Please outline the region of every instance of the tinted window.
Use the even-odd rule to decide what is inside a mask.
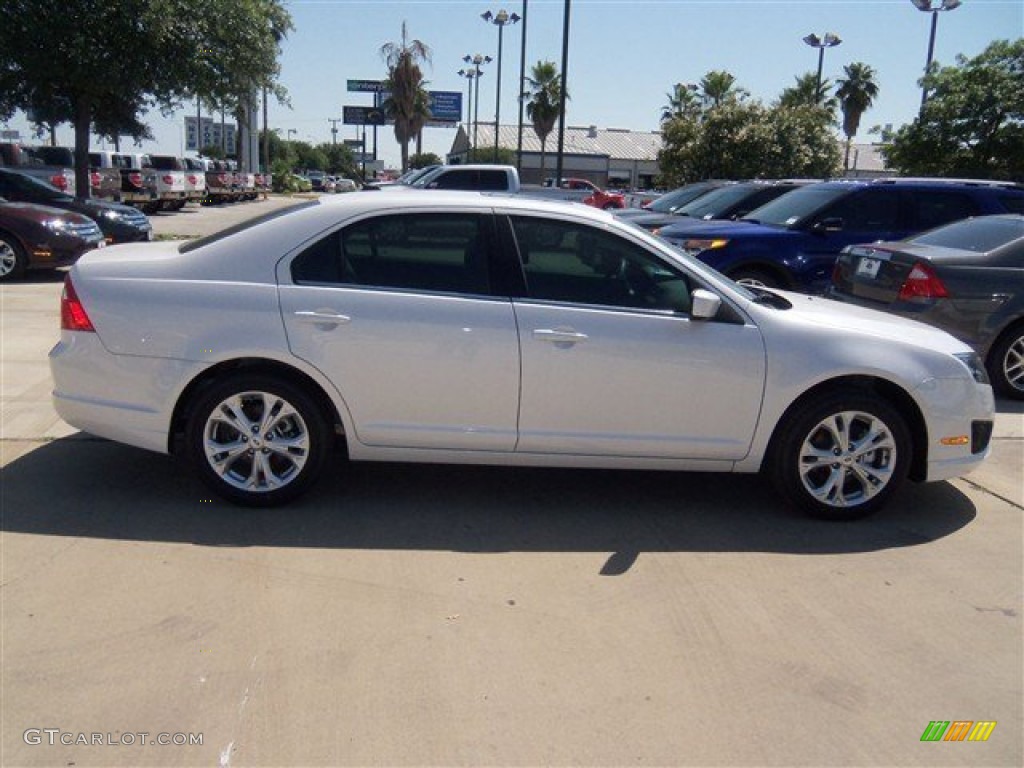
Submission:
[[[377,217],[358,222],[319,241],[302,252],[292,264],[292,278],[297,283],[330,283],[442,292],[485,294],[490,290],[489,267],[490,238],[487,233],[485,217],[475,214],[408,214]]]
[[[911,239],[914,243],[966,250],[982,253],[988,252],[1005,245],[1015,240],[1024,238],[1024,218],[982,217],[974,219],[959,221],[923,234]]]
[[[498,170],[481,170],[479,173],[479,182],[478,189],[485,191],[508,191],[508,176],[506,172]]]
[[[910,190],[910,196],[914,225],[915,230],[930,229],[952,221],[963,219],[978,213],[977,207],[969,196],[959,192],[952,191]]]
[[[852,188],[839,186],[825,187],[813,185],[795,190],[752,211],[747,218],[753,219],[760,223],[782,227],[795,226],[825,207],[830,203],[850,194]]]
[[[841,219],[844,231],[882,232],[895,230],[899,228],[900,215],[899,196],[895,190],[874,188],[849,195],[830,206],[818,216],[818,220],[829,219]],[[800,189],[791,195],[778,199],[777,203],[799,194]]]
[[[587,226],[573,223],[523,217],[511,217],[526,279],[528,296],[538,299],[579,304],[688,312],[691,306],[689,280],[644,249],[614,234]]]
[[[999,201],[1006,211],[1013,213],[1024,214],[1024,195],[999,195]]]
[[[698,183],[677,189],[663,195],[651,203],[648,210],[660,213],[672,213],[682,206],[715,188],[715,186],[707,183]]]
[[[478,172],[474,170],[460,171],[449,171],[442,174],[432,182],[427,183],[437,189],[460,190],[469,190],[476,189],[478,184]]]

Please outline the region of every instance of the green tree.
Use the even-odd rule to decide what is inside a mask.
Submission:
[[[829,112],[830,117],[834,122],[839,103],[838,99],[831,94],[832,84],[827,78],[823,79],[819,89],[816,72],[808,72],[794,78],[796,85],[784,89],[779,98],[779,105],[784,107],[821,106]]]
[[[199,153],[202,157],[217,160],[221,160],[225,158],[225,151],[218,145],[209,145],[202,147],[199,151]]]
[[[324,170],[333,175],[339,175],[350,178],[358,175],[358,171],[354,156],[351,150],[347,145],[342,144],[322,143],[317,148],[323,153],[325,160]]]
[[[678,83],[673,86],[673,90],[666,94],[667,103],[662,106],[661,122],[665,122],[677,117],[682,117],[699,112],[701,107],[700,98],[697,94],[697,86],[686,84]]]
[[[314,170],[327,171],[328,159],[326,154],[321,147],[314,146],[307,142],[301,141],[293,141],[289,143],[291,151],[295,158],[295,167],[304,171]]]
[[[936,67],[921,81],[930,95],[920,116],[914,122],[899,129],[882,151],[888,165],[904,174],[1024,180],[1024,38],[1011,41],[995,41],[974,59],[958,56],[956,66]]]
[[[420,169],[432,165],[441,164],[442,160],[437,154],[429,153],[418,153],[410,157],[409,164],[411,169]]]
[[[701,80],[700,86],[703,97],[711,108],[717,107],[727,103],[745,99],[750,94],[744,89],[736,87],[736,77],[725,70],[711,70]]]
[[[503,147],[499,147],[497,158],[495,156],[494,146],[485,148],[483,147],[468,150],[466,163],[481,164],[516,165],[516,150]]]
[[[840,102],[843,113],[843,131],[846,137],[844,160],[844,169],[849,169],[849,158],[852,141],[858,130],[862,116],[873,103],[879,92],[873,68],[861,62],[855,62],[844,67],[845,77],[837,81],[836,95]]]
[[[561,77],[553,61],[538,61],[531,69],[531,75],[526,78],[529,88],[527,95],[526,113],[538,138],[541,142],[541,163],[540,174],[543,179],[545,174],[546,141],[559,117],[562,88]]]
[[[183,98],[203,88],[218,96],[238,98],[276,75],[277,40],[290,28],[290,18],[279,0],[120,0],[111,3],[98,0],[4,0],[3,20],[0,24],[0,117],[19,109],[47,115],[48,122],[72,122],[75,130],[76,184],[80,194],[89,194],[88,161],[90,130],[94,125],[103,132],[140,128],[137,116],[149,106],[172,110]]]
[[[380,53],[386,64],[388,71],[386,86],[391,94],[384,104],[385,113],[394,123],[394,132],[401,149],[401,160],[403,174],[408,168],[409,155],[408,142],[419,134],[430,115],[428,107],[428,96],[424,87],[425,83],[419,63],[430,63],[431,52],[428,46],[419,40],[408,40],[406,26],[403,20],[401,43],[390,42],[381,46]]]

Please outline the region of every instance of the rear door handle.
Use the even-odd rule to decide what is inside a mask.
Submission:
[[[295,311],[294,316],[299,320],[303,322],[308,322],[320,325],[330,325],[347,324],[352,320],[349,316],[341,314],[329,310]]]
[[[553,343],[574,344],[588,340],[588,335],[570,330],[552,329],[535,329],[533,332],[533,337],[538,340],[551,342]]]

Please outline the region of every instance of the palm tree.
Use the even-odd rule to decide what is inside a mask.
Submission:
[[[728,71],[708,71],[701,81],[700,85],[703,96],[714,108],[725,102],[745,98],[749,93],[744,89],[735,87],[736,78]]]
[[[420,62],[430,63],[431,52],[428,46],[418,40],[407,40],[406,22],[402,21],[402,43],[389,42],[381,47],[380,53],[388,68],[386,84],[391,96],[383,104],[386,115],[393,120],[395,136],[401,148],[402,171],[406,172],[408,164],[408,144],[419,132],[430,117]]]
[[[838,103],[837,98],[830,95],[833,85],[827,78],[822,80],[820,90],[817,86],[817,77],[815,72],[809,72],[795,78],[796,85],[784,89],[779,99],[779,104],[784,107],[811,106],[821,106],[828,111],[830,119],[834,121]]]
[[[530,89],[528,93],[529,100],[526,106],[526,111],[534,130],[542,145],[541,156],[541,176],[543,180],[545,169],[546,140],[558,119],[562,89],[561,77],[554,63],[550,61],[538,61],[531,69],[531,77],[526,78]],[[566,99],[570,98],[566,92]]]
[[[879,88],[875,80],[875,72],[870,66],[860,62],[856,62],[844,67],[846,77],[838,80],[836,92],[843,112],[843,131],[847,138],[844,161],[844,169],[849,169],[849,156],[853,138],[857,133],[862,115],[873,103],[879,92]]]
[[[672,92],[665,94],[669,102],[662,107],[661,121],[665,122],[674,118],[692,114],[699,109],[698,98],[696,94],[697,86],[686,84],[678,83],[673,86]]]

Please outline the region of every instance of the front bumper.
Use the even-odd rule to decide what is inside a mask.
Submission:
[[[925,481],[930,482],[943,480],[965,475],[977,468],[989,455],[991,448],[990,441],[995,405],[992,387],[965,379],[928,379],[916,389],[916,394],[924,405],[923,411],[927,414],[928,456]]]

